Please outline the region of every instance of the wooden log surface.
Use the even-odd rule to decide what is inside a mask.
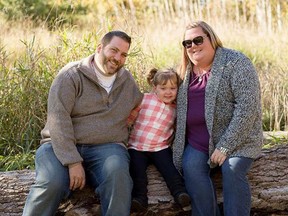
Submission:
[[[254,162],[248,177],[251,183],[252,195],[252,211],[251,215],[256,216],[265,216],[288,215],[288,162],[287,158],[288,152],[288,143],[282,145],[278,145],[269,149],[263,149],[259,158]],[[23,170],[19,171],[0,172],[0,216],[20,216],[30,187],[34,182],[35,176],[35,172],[30,170]],[[149,211],[142,215],[175,216],[179,215],[184,216],[191,214],[188,212],[183,212],[174,202],[161,175],[154,166],[149,166],[147,171],[149,183],[148,187],[149,207]],[[81,191],[77,191],[67,200],[62,203],[56,215],[75,216],[80,216],[100,215],[100,206],[99,202],[91,188],[87,186]],[[217,174],[214,178],[220,205],[222,203],[221,186],[221,174]],[[135,213],[131,213],[131,216],[137,215]]]

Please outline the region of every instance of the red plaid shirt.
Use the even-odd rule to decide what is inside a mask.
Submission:
[[[166,104],[158,99],[155,93],[145,93],[144,97],[140,106],[134,110],[132,112],[128,120],[131,124],[136,117],[136,120],[133,126],[128,143],[128,148],[133,149],[140,151],[149,151],[154,152],[159,151],[168,147],[170,143],[169,137],[170,139],[173,134],[174,130],[174,125],[176,114],[175,108],[176,108],[175,104]]]

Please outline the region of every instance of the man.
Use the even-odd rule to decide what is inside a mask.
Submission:
[[[42,138],[41,145],[37,151],[35,159],[36,169],[36,183],[32,186],[25,205],[23,216],[46,216],[54,215],[57,210],[62,199],[67,197],[71,191],[84,188],[86,181],[93,186],[101,201],[102,215],[129,216],[130,212],[132,182],[129,172],[129,156],[125,144],[128,138],[128,133],[126,122],[131,110],[141,102],[143,96],[130,73],[123,68],[131,43],[131,39],[126,33],[119,31],[111,31],[104,36],[97,48],[96,53],[80,61],[67,64],[59,73],[53,82],[49,92],[47,122],[41,133]]]

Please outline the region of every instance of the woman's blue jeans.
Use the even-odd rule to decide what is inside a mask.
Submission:
[[[100,196],[102,215],[107,216],[116,216],[121,215],[126,216],[130,216],[131,195],[133,183],[129,173],[129,164],[130,158],[126,148],[118,144],[108,143],[110,144],[84,145],[77,145],[77,148],[84,160],[83,164],[86,174],[86,182],[89,182],[95,189],[96,194]],[[36,153],[35,166],[36,164],[36,181],[34,185],[32,185],[26,201],[23,213],[23,216],[51,216],[55,214],[61,201],[69,196],[71,191],[69,189],[69,177],[68,168],[62,165],[56,157],[52,148],[51,143],[45,143],[40,146]]]
[[[192,216],[216,216],[220,215],[217,202],[214,185],[210,176],[210,168],[207,163],[208,159],[208,154],[197,150],[188,144],[185,148],[183,159],[183,171],[186,188],[192,200]],[[224,216],[250,216],[251,200],[251,193],[249,183],[247,178],[247,174],[251,166],[253,159],[242,157],[230,157],[232,158],[227,158],[221,167],[224,204]]]

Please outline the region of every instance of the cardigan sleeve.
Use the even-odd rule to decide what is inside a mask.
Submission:
[[[241,58],[234,64],[231,76],[231,86],[235,101],[234,104],[234,109],[231,120],[227,128],[217,144],[216,147],[223,147],[229,150],[229,154],[240,145],[243,144],[254,126],[254,122],[259,118],[259,112],[261,113],[260,85],[257,73],[251,61],[246,57]]]

